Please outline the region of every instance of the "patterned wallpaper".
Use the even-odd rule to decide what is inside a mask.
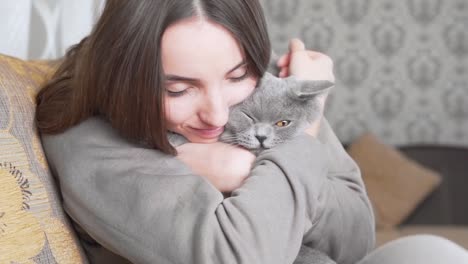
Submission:
[[[393,144],[411,144],[426,143],[468,145],[468,0],[288,0],[263,0],[264,6],[275,51],[282,53],[286,51],[288,40],[293,37],[299,37],[305,41],[307,48],[324,52],[334,59],[337,83],[329,99],[326,111],[326,115],[338,136],[343,142],[350,142],[365,131],[371,131],[385,142]]]

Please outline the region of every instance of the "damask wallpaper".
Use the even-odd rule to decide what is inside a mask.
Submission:
[[[277,53],[286,52],[288,40],[293,37],[299,37],[304,40],[308,49],[321,51],[331,56],[335,64],[336,85],[328,101],[326,115],[339,138],[345,142],[350,142],[365,131],[373,132],[386,143],[397,144],[410,144],[427,143],[468,145],[468,0],[286,0],[264,0],[263,3],[274,48]]]

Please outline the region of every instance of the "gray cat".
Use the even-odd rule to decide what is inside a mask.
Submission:
[[[220,141],[241,146],[256,154],[266,149],[272,148],[300,134],[314,121],[321,116],[319,101],[320,96],[325,94],[334,84],[329,81],[299,81],[293,76],[284,79],[275,76],[267,72],[261,79],[254,93],[241,103],[232,107],[230,111],[228,122],[225,127],[225,132],[220,136]]]

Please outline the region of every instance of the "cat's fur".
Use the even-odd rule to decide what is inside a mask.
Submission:
[[[312,122],[319,118],[321,113],[319,101],[319,97],[326,93],[333,83],[329,81],[299,81],[293,76],[284,79],[275,76],[267,72],[261,79],[254,93],[241,103],[231,108],[228,123],[226,124],[224,133],[220,136],[220,141],[241,146],[257,154],[263,150],[271,148],[288,140],[304,132],[307,127]]]

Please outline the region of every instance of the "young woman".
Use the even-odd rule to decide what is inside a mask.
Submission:
[[[92,263],[117,263],[118,255],[134,263],[293,263],[302,244],[321,250],[341,264],[356,263],[374,247],[374,218],[358,168],[344,150],[325,120],[312,124],[304,135],[255,157],[247,150],[216,142],[227,121],[229,107],[241,102],[253,92],[270,59],[270,44],[261,7],[257,0],[108,0],[104,12],[91,34],[69,52],[53,78],[38,94],[37,123],[51,170],[59,181],[65,210],[72,219]],[[292,74],[305,79],[333,79],[331,59],[322,54],[305,50],[301,41],[292,40],[289,52],[278,61],[282,78]],[[166,131],[178,132],[191,141],[175,149],[167,142]],[[223,199],[222,192],[232,192],[231,197]]]

